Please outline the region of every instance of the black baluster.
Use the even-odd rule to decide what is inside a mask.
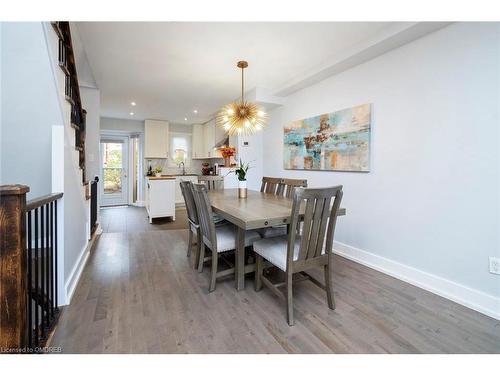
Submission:
[[[55,216],[54,220],[55,228],[55,246],[54,250],[55,256],[55,301],[56,311],[58,311],[58,245],[57,247],[58,239],[57,216],[57,199],[55,202]]]
[[[46,230],[45,240],[46,244],[45,249],[46,278],[46,294],[44,300],[46,315],[46,324],[47,330],[50,326],[50,310],[49,306],[50,288],[50,246],[50,220],[49,216],[50,212],[49,208],[50,208],[49,204],[45,205],[46,216],[46,220],[45,224]]]
[[[40,346],[39,345],[39,313],[38,304],[39,282],[39,229],[38,208],[36,208],[35,211],[35,260],[34,264],[35,268],[35,287],[34,294],[30,297],[34,298],[35,306],[35,312],[34,310],[35,318],[35,333],[34,331],[35,338],[34,342],[36,347]]]
[[[31,211],[28,211],[27,216],[27,243],[28,247],[27,252],[27,265],[28,273],[27,280],[27,284],[28,314],[28,344],[31,349],[33,346],[33,328],[32,305],[32,228]]]
[[[54,318],[54,297],[55,293],[54,286],[54,274],[55,270],[54,265],[54,225],[53,227],[54,204],[52,201],[50,204],[50,248],[51,250],[50,255],[51,273],[50,277],[51,285],[50,291],[51,289],[51,297],[50,301],[51,313],[51,317]]]
[[[45,226],[44,220],[45,214],[44,216],[45,209],[44,211],[44,206],[40,206],[40,222],[41,230],[40,237],[41,235],[40,268],[40,292],[37,296],[41,310],[41,318],[40,323],[42,339],[45,335],[45,329],[44,325],[45,319],[44,313],[45,313],[44,305],[45,287]]]

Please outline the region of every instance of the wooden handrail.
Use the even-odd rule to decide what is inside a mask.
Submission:
[[[25,212],[26,202],[26,193],[30,191],[28,186],[20,185],[5,185],[0,187],[0,305],[0,347],[2,351],[19,348],[23,348],[28,344],[27,319],[27,277],[27,266],[24,255],[26,244]]]
[[[38,208],[46,204],[54,201],[63,197],[63,193],[61,192],[59,193],[54,193],[43,196],[35,199],[29,200],[26,204],[26,211],[30,211],[34,209]]]

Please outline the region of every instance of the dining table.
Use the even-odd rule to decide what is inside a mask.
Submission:
[[[245,232],[248,230],[258,229],[290,224],[291,220],[291,211],[293,199],[285,196],[281,196],[248,189],[246,198],[238,198],[238,189],[221,189],[219,190],[209,190],[208,195],[211,203],[212,211],[227,221],[235,225],[237,229],[236,240],[236,289],[240,290],[244,289],[245,281],[245,275],[255,271],[255,264],[251,264],[245,265]],[[341,216],[346,214],[346,208],[339,208],[337,216]]]

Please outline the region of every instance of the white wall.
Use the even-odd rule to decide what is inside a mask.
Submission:
[[[58,38],[49,22],[44,22],[43,25],[46,41],[47,58],[48,64],[52,66],[52,85],[57,88],[53,104],[58,106],[59,121],[63,124],[63,132],[55,131],[53,140],[57,139],[59,143],[53,143],[53,155],[63,155],[63,165],[58,165],[57,160],[53,160],[53,165],[57,166],[52,177],[52,184],[58,191],[62,186],[64,194],[61,204],[64,213],[62,216],[63,226],[59,232],[64,240],[59,243],[59,251],[62,255],[59,260],[63,266],[64,291],[65,295],[58,300],[62,304],[67,304],[76,287],[78,280],[89,254],[88,240],[89,232],[89,201],[85,200],[84,188],[82,182],[82,176],[78,161],[79,155],[74,146],[75,139],[74,130],[70,125],[70,104],[65,100],[64,89],[65,76],[58,64]],[[86,146],[92,147],[92,142],[87,140]],[[92,121],[87,129],[92,133]]]
[[[245,163],[250,163],[250,168],[247,173],[247,188],[253,190],[260,190],[263,173],[263,145],[264,139],[268,134],[263,132],[257,132],[256,134],[249,136],[243,136],[231,137],[230,142],[237,143],[230,145],[237,147],[237,163],[239,163],[240,159]],[[244,145],[246,141],[249,145]]]
[[[144,133],[144,121],[132,120],[112,118],[101,117],[100,122],[100,126],[101,130],[105,130],[124,131],[129,132]]]
[[[376,256],[425,273],[433,280],[445,279],[447,286],[454,285],[492,302],[491,310],[500,296],[500,276],[488,273],[488,256],[500,256],[499,194],[500,190],[499,151],[500,27],[498,23],[457,23],[354,68],[290,95],[284,106],[270,112],[270,127],[264,133],[263,153],[265,162],[263,168],[264,175],[307,178],[311,187],[342,184],[344,188],[343,206],[347,209],[347,215],[339,220],[336,241],[367,252],[368,256]],[[372,103],[371,173],[293,171],[283,170],[283,126],[291,121],[365,103]],[[500,303],[497,312],[500,317]]]
[[[42,24],[38,22],[32,23],[2,23],[2,41],[1,66],[2,86],[1,104],[2,110],[1,119],[0,172],[0,184],[18,183],[30,186],[29,199],[51,193],[51,149],[52,125],[62,125],[52,73]]]

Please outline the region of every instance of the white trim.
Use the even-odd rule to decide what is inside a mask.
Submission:
[[[145,207],[145,201],[139,200],[138,199],[135,203],[131,203],[132,206],[143,207]]]
[[[65,285],[66,297],[65,304],[69,305],[77,286],[90,254],[90,250],[92,247],[97,237],[102,231],[99,226],[96,230],[95,234],[91,240],[87,242],[82,251],[71,272]]]
[[[99,177],[102,182],[99,186],[100,207],[119,205],[129,205],[131,201],[131,195],[130,191],[131,187],[130,168],[131,164],[130,159],[130,134],[120,134],[116,132],[111,133],[107,131],[101,131],[99,139]],[[102,148],[103,138],[105,142],[111,139],[115,139],[119,141],[123,140],[122,155],[122,168],[125,169],[126,176],[121,180],[126,179],[126,183],[122,185],[122,191],[121,196],[116,197],[106,197],[104,194],[103,159],[103,150]],[[126,166],[123,168],[123,159],[126,159]],[[126,192],[124,191],[126,187]]]
[[[381,272],[448,299],[482,313],[496,319],[500,320],[500,298],[485,293],[480,291],[452,281],[403,264],[374,254],[334,240],[334,253],[351,260]]]

